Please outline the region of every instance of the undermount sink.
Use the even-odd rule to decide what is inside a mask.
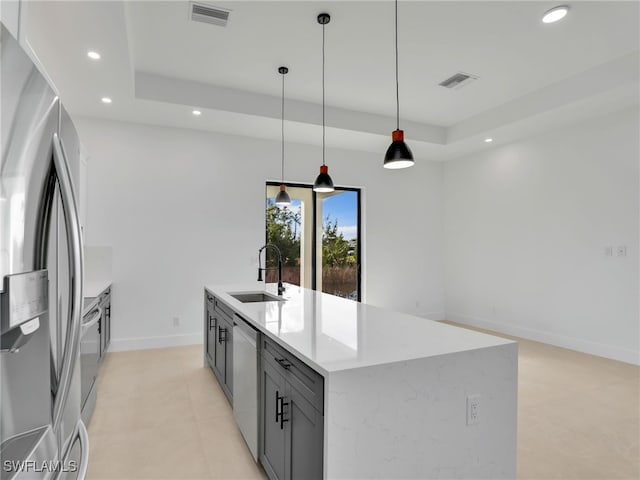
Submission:
[[[229,293],[229,295],[242,303],[254,303],[263,302],[280,301],[284,301],[284,298],[269,294],[265,292],[247,292],[245,293]]]

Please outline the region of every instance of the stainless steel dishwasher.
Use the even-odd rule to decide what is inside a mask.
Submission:
[[[239,316],[235,315],[234,319],[233,336],[233,408],[234,416],[242,434],[255,460],[258,460],[258,379],[259,357],[258,347],[260,333]]]

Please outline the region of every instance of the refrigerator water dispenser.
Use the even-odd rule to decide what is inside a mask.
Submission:
[[[4,281],[4,288],[0,296],[0,351],[15,351],[26,343],[30,337],[40,327],[39,316],[48,312],[48,273],[46,269],[37,271],[5,276]]]

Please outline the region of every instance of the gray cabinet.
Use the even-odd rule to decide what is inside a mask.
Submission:
[[[262,367],[261,416],[262,430],[260,460],[271,480],[306,480],[323,479],[323,447],[324,421],[322,408],[323,378],[298,359],[282,349],[268,339],[263,339]]]
[[[102,363],[110,346],[111,332],[111,286],[102,292],[98,297],[85,299],[85,309],[82,320],[83,326],[80,341],[79,359],[80,363],[80,401],[82,418],[87,425],[94,411],[97,394],[96,380]]]
[[[223,339],[224,345],[224,360],[225,382],[224,387],[226,387],[226,393],[230,402],[232,402],[233,392],[233,320],[230,321],[224,320],[224,327]]]
[[[215,296],[205,293],[205,360],[213,371],[229,401],[232,402],[233,394],[233,311],[219,301]]]
[[[286,437],[285,449],[289,454],[288,460],[285,458],[289,471],[285,478],[294,479],[322,479],[323,467],[323,429],[324,416],[295,388],[291,386],[287,391],[289,398],[289,420],[288,424],[290,432]]]
[[[100,345],[100,350],[99,357],[101,362],[109,348],[111,335],[111,289],[109,288],[100,295],[99,305],[102,309],[102,315],[99,321]]]
[[[284,379],[280,374],[269,362],[263,362],[262,375],[262,392],[260,406],[262,413],[262,446],[259,458],[270,479],[284,480],[285,476],[285,434],[284,427],[285,419],[280,417],[281,413],[280,405],[281,397],[286,396]]]
[[[215,362],[216,332],[216,327],[214,309],[214,300],[212,294],[205,293],[205,329],[204,334],[205,356],[205,361],[208,366],[213,369]]]
[[[215,352],[213,368],[216,375],[221,384],[224,385],[226,378],[226,360],[225,347],[226,345],[224,336],[227,328],[227,322],[224,321],[218,313],[215,316],[216,331],[215,344]]]
[[[108,351],[110,345],[111,335],[111,296],[109,290],[109,295],[107,305],[105,311],[106,326],[105,327],[105,333],[104,352]]]
[[[292,354],[265,336],[261,336],[260,347],[261,353],[259,419],[260,424],[259,459],[271,480],[319,480],[323,478],[324,404],[324,378]],[[233,404],[233,320],[235,312],[215,296],[205,291],[205,362],[213,371],[229,401]]]

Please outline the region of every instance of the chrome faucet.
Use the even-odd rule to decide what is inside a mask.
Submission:
[[[282,281],[282,257],[280,249],[274,244],[268,243],[259,249],[258,266],[258,281],[262,281],[262,272],[271,269],[266,267],[266,260],[265,262],[265,266],[263,269],[261,266],[261,260],[260,262],[262,251],[267,248],[271,248],[275,250],[278,256],[278,295],[282,296],[285,290]],[[266,282],[266,276],[265,279]]]

